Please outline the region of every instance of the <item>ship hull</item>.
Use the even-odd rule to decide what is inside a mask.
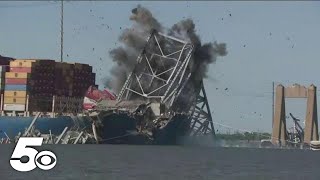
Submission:
[[[85,130],[86,129],[91,130],[91,123],[92,123],[89,118],[83,116],[79,116],[73,119],[72,117],[68,116],[60,116],[55,118],[47,117],[38,117],[34,124],[35,129],[36,129],[42,134],[51,134],[49,133],[56,135],[60,135],[67,126],[68,130],[75,129],[81,129]],[[4,116],[0,116],[0,134],[0,138],[4,138],[5,137],[4,133],[1,133],[2,132],[4,132],[11,138],[15,137],[19,132],[23,133],[30,125],[31,124],[34,117],[20,117]]]
[[[139,130],[138,124],[139,120],[126,114],[112,113],[99,118],[104,126],[99,129],[101,139],[100,143],[105,144],[139,144],[170,145],[179,144],[182,137],[185,137],[189,130],[190,124],[190,119],[185,115],[176,115],[171,118],[165,126],[161,127],[150,127],[146,129]]]
[[[146,145],[168,145],[179,144],[181,138],[187,134],[190,126],[190,121],[187,115],[176,115],[171,118],[165,126],[159,127],[152,127],[141,131],[141,129],[137,128],[139,120],[127,114],[110,113],[100,118],[102,126],[97,128],[99,139],[99,143],[104,144],[123,144]],[[79,129],[87,130],[88,132],[92,131],[91,125],[91,121],[84,117],[77,117],[77,124],[70,116],[63,116],[54,118],[43,117],[39,117],[35,123],[35,128],[43,134],[47,134],[51,133],[57,135],[61,134],[65,127],[72,128],[77,125]],[[10,138],[15,137],[19,132],[23,133],[28,128],[34,117],[14,117],[0,116],[0,132],[5,132]],[[0,138],[5,138],[5,133],[0,133]]]
[[[67,116],[63,116],[61,117],[53,118],[43,117],[39,117],[35,123],[35,127],[42,133],[49,134],[50,129],[52,134],[60,134],[66,126],[67,127],[69,128],[74,126],[74,124],[72,118]],[[0,131],[5,132],[6,132],[9,137],[13,137],[17,135],[20,131],[22,134],[25,130],[31,123],[33,119],[33,117],[17,117],[5,116],[1,116],[0,119]],[[4,133],[0,133],[0,138],[4,138]]]

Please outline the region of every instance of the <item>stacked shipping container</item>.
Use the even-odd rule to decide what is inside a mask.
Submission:
[[[73,64],[65,63],[56,63],[55,68],[55,79],[56,77],[55,86],[55,92],[57,96],[72,96],[72,82],[74,75],[74,68]]]
[[[30,72],[31,73],[31,77],[29,83],[28,81],[29,93],[28,91],[29,97],[29,102],[28,106],[30,111],[45,111],[43,112],[51,111],[52,107],[52,96],[55,95],[53,85],[54,87],[55,78],[54,74],[55,66],[55,61],[51,60],[38,60],[38,61],[34,63],[32,68]]]
[[[92,67],[86,64],[82,64],[76,63],[72,64],[66,63],[56,63],[56,74],[55,91],[56,95],[61,96],[82,97],[84,97],[87,90],[90,86],[95,84],[95,73],[92,73]]]
[[[5,77],[6,67],[8,66],[0,66],[0,91],[2,95],[4,91],[5,81]]]
[[[24,111],[26,106],[27,94],[27,83],[30,78],[30,74],[29,72],[32,66],[32,64],[36,61],[32,60],[18,60],[14,61],[11,61],[10,64],[10,72],[6,72],[5,78],[5,82],[4,103],[4,110],[7,110],[12,111],[10,110],[19,111]]]
[[[96,84],[95,83],[95,73],[92,73],[92,67],[86,64],[82,64],[76,63],[74,65],[74,70],[73,89],[73,96],[78,97],[84,97],[89,86]]]
[[[4,104],[3,109],[6,111],[26,111],[26,105],[28,105],[28,111],[39,111],[48,112],[52,110],[52,104],[53,96],[78,97],[83,97],[88,87],[94,85],[95,75],[92,71],[92,67],[88,65],[75,63],[75,64],[64,63],[56,62],[52,60],[26,60],[15,60],[10,62],[10,72],[5,72]]]

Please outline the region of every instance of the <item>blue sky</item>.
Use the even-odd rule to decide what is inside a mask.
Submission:
[[[70,62],[76,61],[94,66],[94,70],[97,74],[97,84],[102,85],[102,78],[108,76],[112,61],[107,52],[119,45],[117,39],[123,29],[132,26],[129,18],[131,11],[138,3],[151,10],[155,17],[165,26],[169,27],[183,18],[192,18],[195,22],[197,31],[203,42],[215,41],[226,42],[229,54],[210,65],[209,78],[204,81],[213,114],[214,121],[241,129],[265,131],[271,131],[272,103],[272,81],[286,85],[297,83],[308,86],[312,83],[320,87],[320,44],[320,2],[292,2],[286,1],[278,2],[246,1],[224,2],[206,1],[202,2],[194,1],[158,2],[114,2],[104,1],[94,2],[72,1],[65,3],[64,40],[64,60]],[[0,6],[0,54],[20,58],[39,58],[60,59],[60,2],[7,2],[1,1]],[[290,111],[301,119],[305,119],[306,101],[302,99],[289,99],[287,105],[287,115]],[[109,25],[109,29],[101,24]]]

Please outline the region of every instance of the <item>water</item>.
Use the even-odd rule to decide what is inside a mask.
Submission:
[[[55,168],[48,171],[43,171],[38,169],[25,173],[19,173],[14,171],[10,166],[8,162],[14,146],[8,145],[0,145],[0,179],[4,179],[8,180],[13,179],[30,179],[34,180],[39,179],[44,180],[84,179],[97,180],[101,179],[116,180],[169,180],[167,179],[180,180],[190,179],[197,180],[226,180],[232,179],[255,180],[288,179],[293,180],[300,179],[309,180],[311,179],[320,180],[320,175],[319,165],[320,161],[320,152],[305,150],[265,149],[243,148],[219,148],[197,147],[167,146],[139,146],[117,145],[67,145],[45,146],[41,148],[52,150],[57,156],[58,160]]]

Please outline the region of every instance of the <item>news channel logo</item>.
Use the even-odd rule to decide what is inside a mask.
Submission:
[[[10,161],[10,165],[16,170],[22,172],[26,172],[31,171],[38,167],[39,168],[43,170],[49,170],[55,167],[55,166],[57,162],[57,158],[55,154],[53,152],[45,150],[46,151],[40,151],[40,152],[33,148],[33,147],[42,145],[43,139],[42,137],[20,137],[13,152]],[[26,162],[22,162],[22,158],[27,159]]]

